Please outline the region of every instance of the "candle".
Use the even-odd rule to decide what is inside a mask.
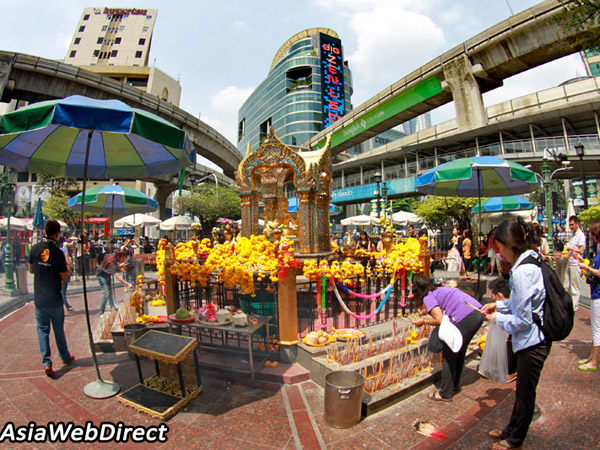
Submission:
[[[369,354],[370,356],[372,349],[373,337],[373,333],[371,333],[370,337]]]

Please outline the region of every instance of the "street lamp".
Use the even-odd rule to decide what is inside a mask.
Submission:
[[[551,172],[551,167],[549,161],[549,157],[547,149],[544,152],[543,160],[541,168],[544,191],[546,213],[548,222],[547,237],[550,255],[554,253],[552,234],[552,210],[551,187],[551,182],[553,177],[557,172],[562,171],[571,170],[572,166],[567,166],[571,161],[562,161],[563,166]]]
[[[11,240],[11,235],[10,220],[12,213],[12,205],[17,176],[16,172],[9,168],[5,168],[6,172],[6,186],[4,194],[7,196],[8,219],[7,220],[7,239],[4,264],[5,268],[5,290],[10,292],[15,290],[14,271],[13,256]]]
[[[382,176],[380,172],[376,172],[374,175],[374,179],[376,183],[376,192],[375,190],[376,198],[377,214],[377,218],[380,218],[380,214],[381,208],[380,203],[381,195],[380,188],[380,184],[382,180]]]
[[[583,197],[584,205],[584,209],[588,209],[587,186],[585,175],[585,171],[583,162],[584,152],[584,145],[578,140],[574,147],[577,155],[580,159],[581,175],[582,179]]]

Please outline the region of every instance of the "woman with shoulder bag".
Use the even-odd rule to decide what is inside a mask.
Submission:
[[[500,441],[489,446],[492,450],[521,448],[525,439],[533,417],[537,386],[544,363],[551,349],[551,342],[547,341],[542,332],[533,321],[533,314],[543,315],[543,305],[546,295],[541,268],[533,264],[522,264],[526,257],[533,256],[539,260],[540,256],[531,248],[532,244],[539,243],[531,227],[520,218],[516,221],[506,220],[499,225],[494,234],[495,242],[504,258],[513,264],[510,274],[510,299],[486,304],[481,311],[485,314],[488,321],[496,320],[500,328],[512,336],[512,345],[517,361],[517,369],[518,375],[515,402],[508,425],[502,430],[491,430],[489,436]]]
[[[584,371],[597,371],[598,367],[598,360],[600,356],[600,252],[597,252],[592,264],[592,266],[587,265],[581,256],[575,253],[580,268],[588,272],[586,280],[590,285],[591,293],[591,315],[592,337],[592,349],[589,357],[578,361],[578,369]],[[589,230],[594,242],[600,243],[600,221],[596,221],[591,225]]]
[[[455,353],[445,342],[441,341],[441,351],[443,356],[442,367],[442,378],[441,389],[430,393],[429,398],[435,401],[452,401],[453,395],[459,392],[460,379],[464,365],[465,356],[469,343],[483,322],[483,315],[477,310],[482,307],[479,302],[461,290],[453,287],[437,287],[428,276],[419,275],[413,280],[413,290],[415,306],[421,309],[422,314],[429,313],[432,318],[424,318],[411,321],[415,326],[432,325],[440,325],[445,314],[458,329],[462,337],[462,346]],[[432,336],[438,335],[435,332]]]

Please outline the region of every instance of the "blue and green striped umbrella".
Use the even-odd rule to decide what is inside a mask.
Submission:
[[[0,164],[17,170],[80,178],[82,182],[83,200],[81,210],[80,231],[84,233],[84,222],[87,178],[108,179],[134,179],[178,173],[194,161],[194,151],[183,130],[155,115],[129,106],[119,100],[99,100],[76,95],[62,99],[36,103],[4,115],[0,120]],[[99,369],[91,327],[85,275],[83,277],[83,295],[89,344],[97,380],[84,386],[84,394],[94,398],[106,398],[117,394],[121,388],[115,382],[103,382]],[[81,239],[81,252],[85,252],[85,241]]]
[[[126,186],[112,185],[96,186],[86,190],[85,199],[85,208],[87,212],[94,213],[101,215],[127,215],[135,213],[145,213],[155,211],[158,207],[158,202],[144,193],[132,188]],[[74,211],[81,211],[83,194],[80,193],[69,199],[68,204]]]
[[[540,185],[534,172],[517,163],[490,156],[463,158],[445,163],[430,170],[416,179],[416,188],[419,193],[440,196],[477,197],[487,197],[504,196],[527,193],[536,190]]]
[[[473,212],[480,212],[480,208],[483,213],[489,212],[493,212],[514,211],[531,209],[532,205],[530,201],[520,196],[513,195],[515,196],[493,197],[484,199],[470,210]]]
[[[64,99],[38,102],[4,115],[0,120],[0,164],[22,171],[35,172],[80,178],[86,177],[102,179],[119,178],[133,179],[168,174],[174,174],[192,163],[194,150],[182,130],[156,115],[129,106],[119,100],[98,100],[76,95]],[[86,165],[86,149],[89,149],[89,156]]]

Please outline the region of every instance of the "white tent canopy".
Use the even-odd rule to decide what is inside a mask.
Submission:
[[[142,227],[148,225],[157,225],[161,222],[159,219],[149,215],[140,213],[135,213],[115,221],[114,226],[116,228],[135,228]]]
[[[32,223],[27,222],[21,219],[13,217],[10,217],[10,223],[11,229],[18,231],[23,231],[27,230],[32,231],[33,227]],[[8,224],[8,218],[0,219],[0,229],[6,229]]]
[[[375,225],[379,223],[379,219],[377,217],[373,217],[366,215],[360,215],[356,216],[352,216],[341,220],[341,224],[345,226],[353,225],[360,226],[368,226]]]
[[[392,214],[391,219],[392,223],[396,225],[401,225],[416,224],[422,222],[423,220],[415,214],[413,213],[403,211],[399,211]]]
[[[159,226],[161,230],[167,231],[180,230],[189,230],[193,222],[192,218],[185,216],[175,216],[162,222],[161,222]]]

